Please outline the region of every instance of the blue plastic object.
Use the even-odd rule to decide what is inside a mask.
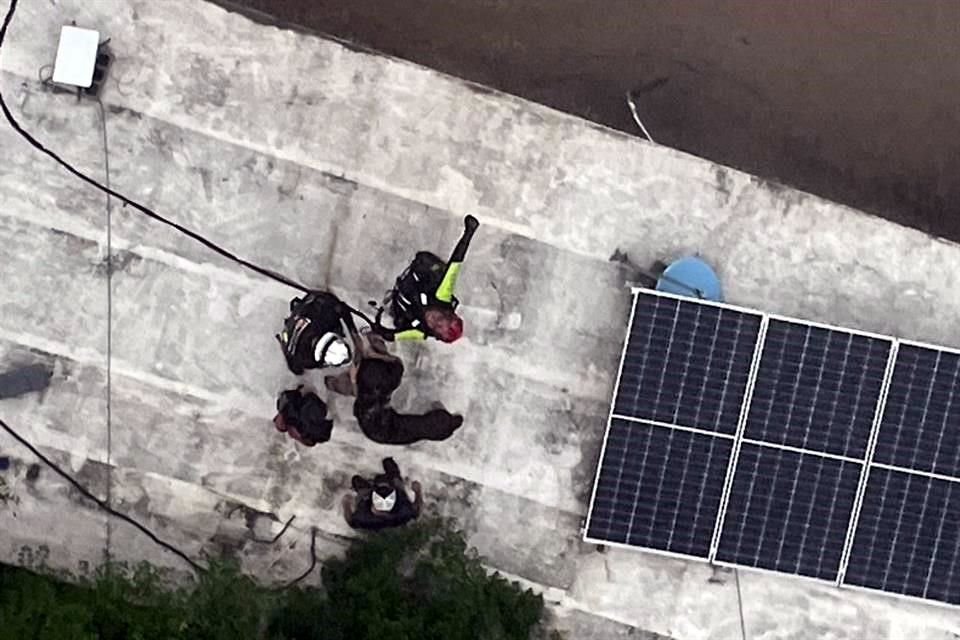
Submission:
[[[720,281],[714,270],[705,262],[699,258],[690,256],[680,259],[670,264],[659,278],[656,287],[658,291],[719,302],[723,300],[722,291]]]

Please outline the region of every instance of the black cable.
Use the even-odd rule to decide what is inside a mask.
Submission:
[[[113,276],[112,233],[112,202],[110,194],[106,194],[106,242],[107,320],[106,351],[106,393],[107,461],[108,465],[112,463],[112,324],[113,300],[112,284]],[[99,108],[103,149],[105,183],[109,189],[110,183],[110,174],[109,153],[106,111],[100,98],[96,96],[96,101]],[[106,556],[109,560],[112,538],[111,523],[109,519],[106,524]],[[108,477],[106,497],[107,504],[112,503],[112,473]]]
[[[276,592],[283,591],[293,587],[311,574],[315,568],[318,561],[316,554],[316,539],[318,531],[316,527],[311,527],[311,544],[310,548],[311,562],[309,566],[301,575],[289,582],[273,589],[272,590]]]
[[[737,592],[740,623],[742,639],[747,640],[747,635],[745,623],[745,618],[743,608],[743,602],[740,583],[739,573],[738,569],[734,568]]]
[[[108,274],[112,270],[109,219],[112,213],[111,196],[150,218],[164,224],[185,235],[216,253],[251,271],[305,293],[310,293],[312,289],[290,278],[244,259],[194,231],[162,216],[145,206],[112,189],[109,185],[109,160],[105,157],[105,167],[107,171],[107,185],[102,184],[74,167],[45,146],[22,127],[13,115],[3,95],[0,90],[0,109],[13,129],[33,147],[52,159],[69,173],[91,186],[105,193],[107,197],[108,223],[108,249],[107,264]],[[201,574],[205,569],[175,547],[158,538],[154,533],[132,518],[114,509],[106,502],[99,499],[1,419],[0,426],[83,495],[108,513],[132,525],[146,535],[156,544],[180,557],[196,571]],[[311,564],[305,572],[282,588],[286,589],[295,585],[311,574],[317,563],[315,550],[317,529],[313,527],[311,543]],[[10,0],[8,11],[0,28],[0,51],[3,46],[19,0]],[[343,302],[346,310],[373,325],[373,321],[361,311]],[[106,127],[105,112],[102,102],[98,99],[103,127],[104,148],[106,156]],[[51,78],[42,76],[47,65],[38,70],[38,77],[41,83],[48,84]],[[282,530],[270,543],[276,542],[286,531],[292,522],[292,516]]]
[[[42,462],[76,489],[79,493],[109,514],[126,522],[139,530],[157,545],[175,554],[187,563],[198,574],[204,573],[208,570],[200,565],[175,546],[162,540],[148,528],[129,516],[112,508],[106,501],[100,499],[54,462],[45,455],[4,421],[0,418],[0,427],[26,448]],[[311,531],[312,536],[310,549],[311,561],[309,567],[300,575],[288,583],[272,590],[280,591],[293,587],[311,574],[315,568],[318,561],[316,554],[316,544],[317,528],[312,526]],[[252,538],[254,541],[265,544],[274,544],[286,533],[296,516],[289,518],[282,530],[271,540]]]
[[[251,271],[305,293],[310,293],[313,289],[289,277],[249,261],[220,246],[202,235],[159,214],[142,204],[129,198],[85,174],[64,160],[59,155],[47,148],[22,127],[13,115],[1,91],[0,92],[0,108],[13,129],[32,146],[52,159],[67,171],[89,185],[123,202],[124,206],[130,206],[147,217],[164,224],[187,236],[216,253]],[[0,31],[0,50],[2,50],[8,28],[16,11],[18,0],[10,0],[9,8]],[[360,310],[348,304],[343,304],[349,312],[361,318],[371,326],[375,326],[374,321]]]
[[[189,237],[214,252],[258,274],[305,293],[309,293],[314,290],[293,279],[249,261],[220,246],[202,235],[159,214],[142,204],[129,198],[85,174],[71,165],[54,152],[47,148],[22,127],[13,114],[0,90],[0,109],[13,129],[32,146],[52,159],[67,171],[85,183],[123,202],[124,206],[130,206],[147,217],[162,223]],[[15,13],[19,0],[10,0],[9,9],[0,28],[0,51],[4,44],[8,28]],[[361,318],[369,324],[374,325],[373,321],[363,312],[347,303],[343,303],[349,312]],[[41,74],[40,79],[44,81]]]
[[[279,533],[271,539],[262,539],[251,534],[249,538],[251,541],[258,543],[271,545],[276,543],[286,532],[296,517],[296,515],[292,515],[287,521]]]
[[[284,535],[296,517],[295,513],[288,519],[279,533],[269,540],[260,538],[256,536],[251,532],[248,538],[251,541],[263,544],[274,544]],[[242,509],[246,512],[249,508],[243,504],[237,504],[228,510],[225,515],[225,518],[229,519],[238,510]]]
[[[135,527],[147,536],[156,544],[180,557],[198,573],[202,573],[206,570],[179,549],[157,537],[154,533],[134,519],[112,508],[104,501],[98,498],[58,465],[48,458],[4,421],[0,418],[0,427],[26,448],[45,464],[70,484],[85,497],[95,503],[102,509],[111,515],[120,519]]]

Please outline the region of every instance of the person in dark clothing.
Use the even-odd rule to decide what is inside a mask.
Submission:
[[[290,301],[291,314],[284,322],[284,330],[276,336],[281,345],[289,369],[296,375],[302,375],[306,369],[318,369],[343,366],[350,362],[352,353],[346,338],[347,334],[354,332],[351,311],[339,298],[329,292],[316,291]]]
[[[356,399],[354,403],[353,412],[363,433],[373,441],[383,444],[405,445],[423,440],[442,441],[450,437],[463,423],[463,418],[442,408],[436,408],[422,414],[401,414],[391,407],[391,398],[402,377],[403,367],[399,360],[366,359],[361,362],[356,375]]]
[[[312,392],[302,393],[303,385],[295,389],[283,391],[279,396],[277,402],[278,413],[274,420],[274,424],[278,431],[286,433],[292,438],[305,446],[310,447],[329,440],[332,432],[333,422],[327,418],[327,404]]]
[[[375,334],[364,336],[355,335],[354,342],[357,347],[357,360],[351,369],[337,377],[326,377],[325,382],[328,389],[337,393],[355,397],[353,412],[363,433],[373,441],[383,444],[409,444],[423,440],[441,441],[449,438],[463,423],[463,418],[442,408],[437,408],[423,414],[401,414],[392,408],[391,399],[394,392],[400,385],[404,371],[403,363],[395,356],[388,352],[382,338]]]
[[[355,501],[353,494],[345,496],[342,503],[345,519],[351,528],[365,530],[379,530],[403,525],[417,518],[422,510],[422,490],[419,482],[414,481],[411,486],[415,496],[412,503],[407,493],[398,465],[392,458],[385,458],[382,462],[384,473],[376,475],[371,482],[358,475],[352,477],[352,487],[357,496]]]
[[[375,330],[387,340],[421,340],[432,337],[448,343],[458,340],[463,335],[463,320],[455,313],[459,302],[453,293],[470,243],[479,225],[479,221],[472,214],[464,217],[464,232],[446,263],[432,252],[419,251],[410,265],[396,281],[395,287],[388,295],[385,305],[393,321],[393,328],[384,327],[380,322],[383,310],[378,313]]]

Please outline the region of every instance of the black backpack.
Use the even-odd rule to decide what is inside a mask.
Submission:
[[[403,273],[397,278],[394,289],[390,292],[389,299],[391,315],[397,328],[407,328],[413,325],[414,321],[423,322],[423,310],[429,306],[444,306],[455,310],[460,302],[455,296],[450,303],[437,301],[435,294],[443,280],[448,264],[433,253],[421,251],[417,253],[413,261]]]
[[[285,424],[296,429],[303,438],[314,443],[328,442],[332,433],[333,421],[327,418],[327,404],[313,392],[301,393],[301,386],[295,389],[282,391],[277,400],[277,409]]]
[[[283,332],[275,335],[281,346],[289,368],[294,375],[303,375],[306,369],[320,368],[313,358],[311,341],[328,331],[343,336],[341,321],[341,304],[338,298],[332,294],[322,291],[314,291],[302,297],[292,299],[289,306],[291,314],[285,319]]]

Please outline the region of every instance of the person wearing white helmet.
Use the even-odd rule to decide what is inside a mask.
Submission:
[[[352,528],[362,530],[378,530],[401,526],[417,518],[422,510],[422,490],[419,482],[414,481],[411,486],[415,496],[413,502],[409,498],[398,466],[394,460],[388,457],[381,461],[385,472],[374,477],[372,481],[355,474],[352,479],[352,487],[355,493],[346,495],[342,503],[345,520]]]
[[[276,336],[281,345],[289,369],[296,375],[302,375],[307,369],[333,369],[349,364],[353,356],[353,350],[346,336],[355,332],[350,309],[330,292],[315,291],[301,298],[294,298],[290,303],[291,314],[284,322],[284,329]]]

